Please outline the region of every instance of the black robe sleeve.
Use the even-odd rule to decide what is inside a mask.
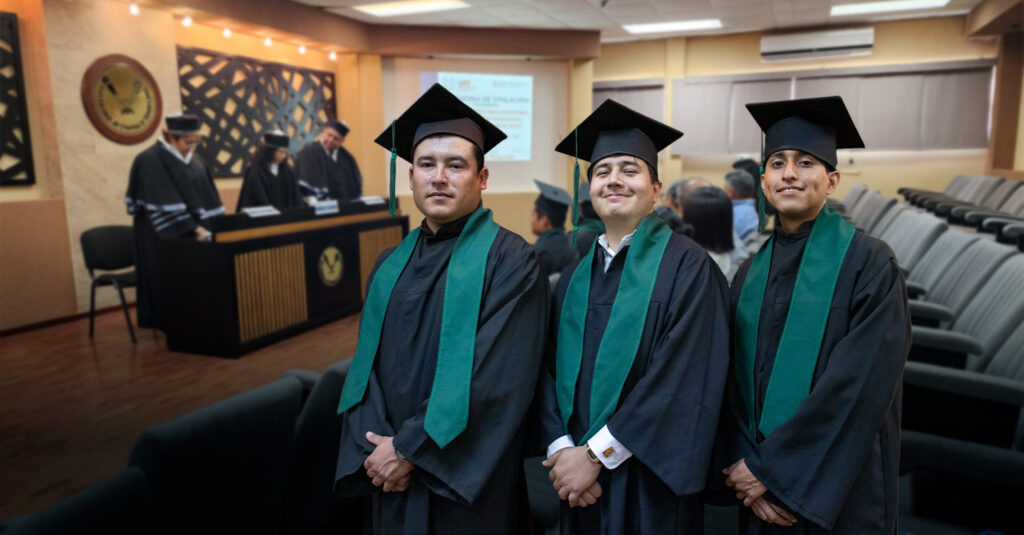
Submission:
[[[139,154],[133,162],[130,172],[128,188],[125,201],[130,215],[147,218],[158,238],[173,238],[185,235],[194,231],[198,224],[189,211],[188,206],[178,190],[175,182],[168,172],[162,161],[161,147],[155,146]]]
[[[273,204],[263,182],[263,178],[258,167],[263,164],[255,163],[248,166],[245,171],[236,211],[240,212],[244,208],[249,207],[270,205]]]
[[[319,142],[311,142],[302,147],[295,158],[295,177],[303,196],[312,196],[318,199],[325,199],[327,191],[323,183],[323,172],[317,160],[318,155],[315,151],[324,151]]]
[[[741,431],[747,452],[740,451],[752,473],[765,485],[776,499],[795,512],[822,527],[831,529],[846,501],[878,434],[886,415],[901,392],[902,374],[909,343],[906,291],[902,275],[892,258],[855,288],[849,331],[827,356],[827,362],[806,399],[800,404],[796,414],[756,445],[746,430]]]

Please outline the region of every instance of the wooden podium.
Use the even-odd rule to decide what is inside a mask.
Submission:
[[[379,254],[386,249],[397,245],[409,230],[408,216],[389,217],[386,206],[350,202],[339,205],[339,213],[317,216],[312,208],[289,209],[276,216],[253,218],[243,214],[215,218],[207,221],[215,241],[204,243],[186,239],[162,240],[159,251],[168,343],[169,350],[225,357],[238,357],[248,352],[360,310],[365,294],[365,282]]]

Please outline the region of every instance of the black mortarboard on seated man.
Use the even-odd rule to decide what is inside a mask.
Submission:
[[[604,102],[573,131],[556,146],[556,151],[594,164],[605,157],[620,154],[632,155],[645,161],[650,171],[653,180],[657,181],[657,172],[658,152],[683,136],[682,132],[633,110],[613,100],[609,99]],[[574,173],[574,199],[579,200],[578,173],[578,161]],[[573,225],[575,230],[578,226],[578,210],[574,210]]]
[[[390,175],[390,209],[394,216],[395,164],[396,155],[412,164],[414,149],[424,138],[442,134],[459,136],[471,142],[479,151],[477,165],[483,166],[483,155],[507,137],[506,134],[439,84],[435,83],[395,120],[375,139],[375,143],[392,151]]]
[[[792,149],[807,153],[822,161],[830,172],[835,170],[838,162],[836,149],[847,148],[864,148],[864,144],[840,96],[825,97],[746,104],[748,110],[764,133],[761,163],[762,173],[768,157],[778,151]],[[764,211],[765,201],[762,190],[758,186],[759,216],[760,221],[759,230],[763,231],[765,218]]]
[[[263,139],[263,143],[269,146],[279,148],[289,148],[289,137],[279,130],[275,130],[264,134]]]
[[[201,124],[198,116],[187,114],[173,115],[167,116],[165,120],[167,130],[174,133],[187,133],[196,132],[201,129]]]
[[[556,186],[534,179],[534,181],[540,191],[540,194],[535,201],[534,206],[539,215],[547,216],[553,227],[563,227],[566,214],[568,209],[572,203],[572,199],[565,190]]]
[[[350,130],[346,123],[342,121],[336,119],[330,121],[326,126],[336,131],[341,137],[347,136]]]

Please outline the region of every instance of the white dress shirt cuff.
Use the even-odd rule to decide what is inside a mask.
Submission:
[[[605,467],[609,469],[615,469],[625,461],[632,456],[632,453],[611,434],[606,424],[586,443]]]
[[[574,447],[575,445],[569,435],[565,435],[555,440],[548,446],[547,451],[547,457],[550,458],[553,454],[562,449]]]

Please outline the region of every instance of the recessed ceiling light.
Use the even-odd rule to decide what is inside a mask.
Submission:
[[[192,26],[193,20],[191,16],[185,16],[182,20],[182,24],[184,27],[188,27]]]
[[[223,36],[226,38],[230,38],[232,35],[232,30],[229,28],[225,27],[223,31]]]
[[[720,19],[705,19],[701,20],[695,20],[627,25],[622,26],[627,32],[635,34],[644,33],[656,33],[675,32],[714,29],[723,28]]]
[[[353,6],[353,8],[364,13],[379,17],[388,17],[458,9],[470,7],[468,3],[461,0],[407,0],[401,1]]]
[[[830,16],[844,16],[874,13],[885,13],[889,12],[939,8],[946,6],[950,0],[893,0],[888,1],[861,3],[857,3],[834,5],[831,7]]]
[[[334,62],[337,58],[337,54],[335,51],[331,51],[329,55],[329,59]]]
[[[272,40],[270,37],[266,37],[264,40],[264,45],[267,47],[271,47],[272,45]]]
[[[304,54],[306,53],[306,49],[305,45],[300,45],[298,49],[299,54]]]
[[[129,10],[130,14],[134,16],[139,14],[139,8],[137,4],[132,2],[129,6]]]

